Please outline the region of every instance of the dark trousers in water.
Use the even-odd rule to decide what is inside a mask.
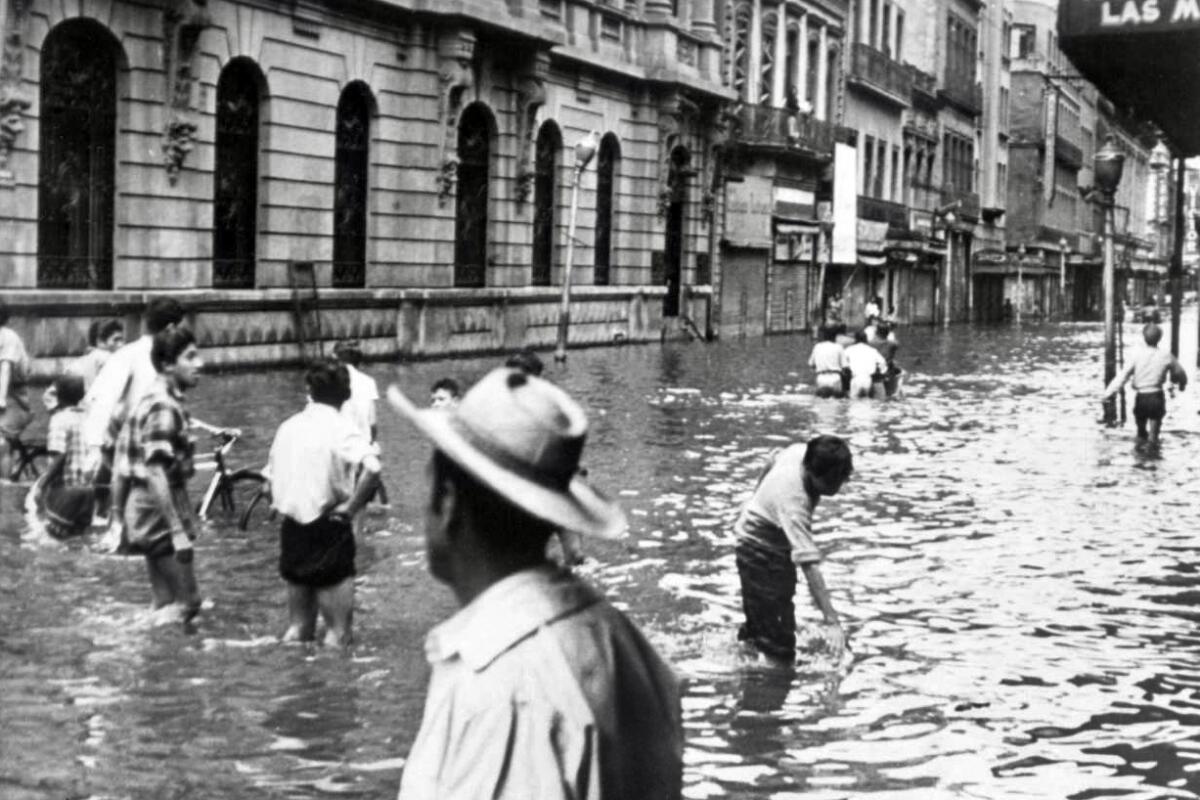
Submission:
[[[789,662],[794,661],[796,640],[794,598],[797,581],[796,567],[787,556],[739,541],[735,553],[742,592],[743,608],[746,620],[739,630],[738,639],[749,642],[766,655]]]

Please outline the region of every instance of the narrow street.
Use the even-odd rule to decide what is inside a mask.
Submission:
[[[1200,407],[1194,386],[1170,402],[1160,459],[1134,453],[1132,423],[1114,431],[1098,427],[1102,329],[1096,324],[997,328],[902,329],[903,398],[892,402],[816,400],[808,388],[806,336],[572,351],[566,366],[547,373],[585,403],[593,424],[585,457],[592,481],[619,498],[631,517],[631,533],[619,543],[589,546],[584,572],[637,621],[685,680],[685,797],[1000,798],[1044,796],[1048,780],[1061,797],[1192,797],[1200,793],[1200,702],[1197,555]],[[350,655],[276,645],[284,614],[274,529],[211,528],[197,544],[201,591],[212,600],[195,635],[148,627],[142,561],[32,540],[13,511],[18,490],[5,486],[0,531],[0,689],[5,698],[0,795],[15,800],[37,797],[391,797],[419,721],[427,676],[421,638],[454,608],[451,595],[424,572],[420,489],[428,449],[394,414],[381,408],[381,436],[392,509],[367,516],[359,551],[358,643]],[[839,672],[818,657],[794,676],[742,666],[734,656],[740,601],[729,528],[770,450],[821,431],[846,436],[854,449],[855,473],[843,493],[818,507],[815,524],[836,606],[848,617],[853,663]],[[240,464],[262,464],[276,424],[304,401],[298,372],[208,375],[193,397],[196,417],[248,431],[233,458]],[[381,388],[396,379],[415,398],[444,374],[470,382],[496,363],[494,358],[371,366]],[[1184,317],[1183,362],[1193,372],[1196,318]]]

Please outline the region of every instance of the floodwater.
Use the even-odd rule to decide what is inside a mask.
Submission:
[[[593,424],[585,459],[593,480],[625,504],[632,532],[620,543],[591,544],[583,572],[639,623],[685,681],[685,797],[840,798],[1162,798],[1200,795],[1200,560],[1197,556],[1200,408],[1193,388],[1171,401],[1160,456],[1135,453],[1131,430],[1098,427],[1101,331],[1095,324],[1018,328],[901,331],[906,394],[894,402],[815,400],[808,388],[806,337],[577,351],[548,375],[585,401]],[[454,610],[451,594],[425,573],[420,528],[426,447],[394,413],[380,410],[391,510],[369,514],[359,550],[357,644],[350,653],[273,643],[285,621],[275,533],[212,525],[197,544],[198,575],[209,604],[194,632],[152,624],[141,560],[97,554],[86,541],[64,546],[36,539],[12,510],[20,496],[8,487],[0,523],[0,794],[5,798],[391,798],[419,720],[427,674],[420,643],[427,629]],[[857,470],[843,492],[817,508],[815,531],[836,605],[846,618],[853,658],[839,669],[818,651],[794,675],[747,665],[735,657],[739,596],[729,526],[770,450],[821,431],[850,440]],[[232,458],[240,464],[262,463],[275,425],[303,401],[297,372],[208,376],[192,397],[196,417],[248,430]],[[473,380],[496,361],[479,359],[371,368],[381,387],[394,380],[420,398],[442,374]],[[1194,363],[1195,317],[1185,327],[1185,364]]]

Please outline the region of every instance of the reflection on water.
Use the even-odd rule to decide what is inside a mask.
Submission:
[[[1199,565],[1194,550],[1200,514],[1188,491],[1200,481],[1197,404],[1189,395],[1172,400],[1161,454],[1134,452],[1131,431],[1098,428],[1100,331],[1094,326],[903,332],[904,397],[889,403],[815,401],[802,368],[810,342],[803,337],[576,352],[548,375],[586,402],[593,422],[586,458],[591,477],[626,505],[633,533],[618,543],[590,544],[585,573],[636,619],[686,680],[686,795],[836,798],[1192,797],[1200,793]],[[211,604],[193,635],[153,623],[140,562],[95,554],[85,543],[49,544],[23,532],[15,489],[4,490],[0,542],[0,797],[391,797],[418,723],[427,673],[420,641],[430,626],[453,611],[452,597],[425,574],[420,528],[425,445],[386,411],[381,424],[392,509],[369,516],[359,555],[357,646],[350,654],[273,644],[285,621],[274,531],[207,530],[198,545],[198,574]],[[856,473],[843,492],[817,509],[817,536],[828,557],[825,573],[851,634],[852,663],[838,670],[817,656],[790,675],[740,661],[733,637],[741,611],[729,528],[770,450],[818,432],[840,433],[853,444]],[[262,463],[274,427],[303,400],[296,372],[209,377],[194,395],[197,416],[252,431],[234,454],[239,463]],[[373,368],[381,383],[397,379],[416,398],[444,373],[471,381],[496,361],[481,359]],[[1192,362],[1194,321],[1185,328],[1185,361]]]

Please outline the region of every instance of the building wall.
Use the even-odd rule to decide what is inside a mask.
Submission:
[[[123,307],[139,291],[199,291],[225,300],[249,321],[269,290],[289,286],[289,262],[315,262],[317,283],[336,304],[386,296],[400,305],[405,290],[450,289],[454,277],[455,195],[439,188],[454,147],[456,118],[447,116],[446,81],[465,82],[458,108],[481,102],[494,117],[489,188],[487,286],[557,299],[566,247],[574,143],[591,130],[618,136],[621,154],[614,187],[611,284],[630,302],[650,295],[652,253],[664,248],[665,222],[660,207],[668,148],[684,144],[692,156],[685,190],[683,285],[695,284],[696,254],[707,253],[713,226],[701,211],[718,107],[728,96],[719,86],[719,45],[711,0],[699,0],[672,17],[669,4],[647,3],[643,12],[622,16],[620,43],[597,34],[604,9],[565,0],[559,20],[540,14],[536,2],[475,3],[417,16],[396,6],[364,16],[332,1],[303,7],[278,0],[177,5],[207,14],[191,60],[194,82],[188,89],[197,130],[175,181],[164,166],[164,132],[178,85],[169,80],[166,58],[172,51],[164,9],[118,0],[34,1],[23,19],[10,6],[6,29],[18,37],[5,55],[23,58],[20,89],[31,102],[10,158],[14,186],[0,189],[0,280],[8,289],[27,290],[31,314],[55,294],[37,291],[38,193],[42,46],[54,26],[75,18],[89,19],[109,33],[119,49],[113,293],[88,294],[86,307]],[[213,295],[213,220],[217,84],[223,68],[236,59],[249,59],[262,74],[255,290]],[[372,98],[365,291],[332,289],[336,107],[343,90],[356,80],[368,86]],[[549,119],[561,129],[552,287],[530,288],[533,199],[519,197],[519,167],[539,127]],[[572,283],[592,285],[597,173],[594,162],[582,175]],[[519,117],[533,70],[545,94],[523,142]],[[80,345],[68,303],[52,353],[68,353]],[[504,300],[504,292],[475,293],[482,308]],[[260,335],[287,337],[283,323]],[[604,310],[612,289],[591,298]],[[382,326],[402,338],[406,322]],[[426,343],[422,353],[442,352],[444,343]],[[397,339],[391,349],[407,353],[412,347]],[[660,317],[650,312],[637,317],[651,325]],[[435,304],[449,298],[434,294],[420,301]],[[637,329],[636,337],[653,338],[654,331]]]

